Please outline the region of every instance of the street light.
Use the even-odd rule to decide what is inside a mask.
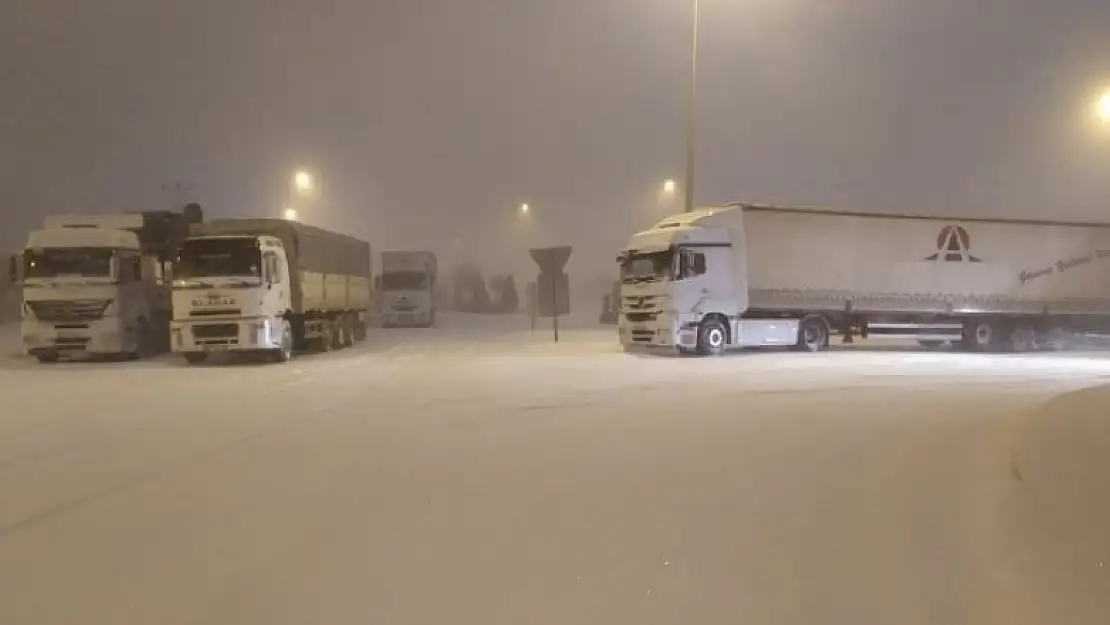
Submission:
[[[303,194],[311,193],[315,185],[312,175],[308,172],[303,170],[295,172],[293,179],[293,183],[296,190]]]
[[[693,0],[693,28],[691,44],[691,65],[689,89],[686,114],[686,145],[684,191],[684,210],[691,213],[694,209],[694,195],[695,134],[696,95],[697,87],[697,70],[700,15],[699,0]]]
[[[284,219],[291,221],[295,221],[297,218],[297,211],[293,208],[286,208],[284,211]]]
[[[668,195],[672,195],[676,192],[677,185],[676,181],[673,179],[666,179],[663,184],[663,192]]]
[[[520,213],[523,214],[528,214],[530,210],[530,207],[528,203],[522,203],[519,208]]]

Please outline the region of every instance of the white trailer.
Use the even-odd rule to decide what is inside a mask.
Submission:
[[[880,214],[735,204],[675,215],[634,236],[619,258],[621,273],[620,340],[625,347],[660,347],[707,354],[720,353],[731,347],[786,346],[812,351],[828,348],[831,335],[839,334],[845,343],[860,338],[914,339],[927,346],[950,342],[965,349],[980,351],[1021,351],[1068,348],[1077,334],[1106,332],[1110,324],[1110,225]]]
[[[91,215],[53,215],[46,218],[42,228],[29,233],[20,268],[14,271],[22,281],[23,300],[21,330],[24,350],[42,362],[54,362],[63,356],[116,355],[135,358],[168,350],[170,306],[169,286],[173,252],[187,233],[189,221],[203,217],[198,213],[175,213],[168,211]]]
[[[178,252],[173,294],[172,346],[191,363],[203,362],[212,352],[264,352],[280,363],[289,359],[296,349],[328,350],[350,346],[364,339],[370,300],[371,257],[368,242],[284,219],[224,219],[197,226]]]
[[[381,299],[381,322],[383,326],[430,327],[435,323],[436,314],[435,295],[438,276],[436,255],[429,251],[384,251],[382,255],[382,271],[379,282],[379,292]]]

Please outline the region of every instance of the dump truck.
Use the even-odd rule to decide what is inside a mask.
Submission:
[[[919,216],[741,204],[705,208],[664,218],[648,230],[635,233],[618,259],[621,276],[619,338],[625,349],[656,348],[715,355],[731,348],[784,346],[812,352],[828,348],[834,335],[847,344],[858,339],[894,339],[934,346],[946,343],[965,350],[1018,352],[1068,349],[1082,335],[1104,335],[1110,327],[1110,224]]]
[[[199,207],[190,212],[154,211],[136,213],[47,216],[41,229],[30,231],[17,273],[23,289],[21,333],[24,350],[46,364],[67,357],[106,356],[136,358],[168,351],[171,312],[170,289],[174,251],[187,234],[190,224],[203,219]]]
[[[289,220],[275,219],[220,219],[194,227],[177,254],[173,292],[172,349],[191,364],[200,363],[214,353],[261,353],[280,363],[289,360],[297,350],[328,350],[350,346],[365,339],[370,302],[371,268],[370,246],[366,241]]]
[[[389,250],[382,253],[380,282],[378,291],[381,299],[380,323],[386,327],[432,327],[436,318],[436,292],[438,276],[436,255],[429,251],[415,251]]]

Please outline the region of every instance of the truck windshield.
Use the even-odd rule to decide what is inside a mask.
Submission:
[[[223,277],[261,277],[261,254],[256,238],[215,238],[188,240],[184,242],[178,254],[174,277],[185,280],[200,278]]]
[[[428,289],[428,274],[416,271],[392,271],[383,273],[382,278],[382,290],[387,291],[420,290]]]
[[[49,248],[26,250],[23,255],[24,263],[24,277],[29,278],[86,277],[111,277],[115,250],[110,248],[77,247],[75,248]]]
[[[623,258],[621,264],[621,279],[623,283],[652,282],[671,279],[674,275],[674,260],[675,254],[674,250],[666,250],[657,252],[628,254]]]

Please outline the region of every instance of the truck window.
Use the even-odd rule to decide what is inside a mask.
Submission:
[[[680,275],[682,279],[690,278],[702,275],[706,272],[706,258],[704,254],[690,249],[682,249],[680,257]]]

